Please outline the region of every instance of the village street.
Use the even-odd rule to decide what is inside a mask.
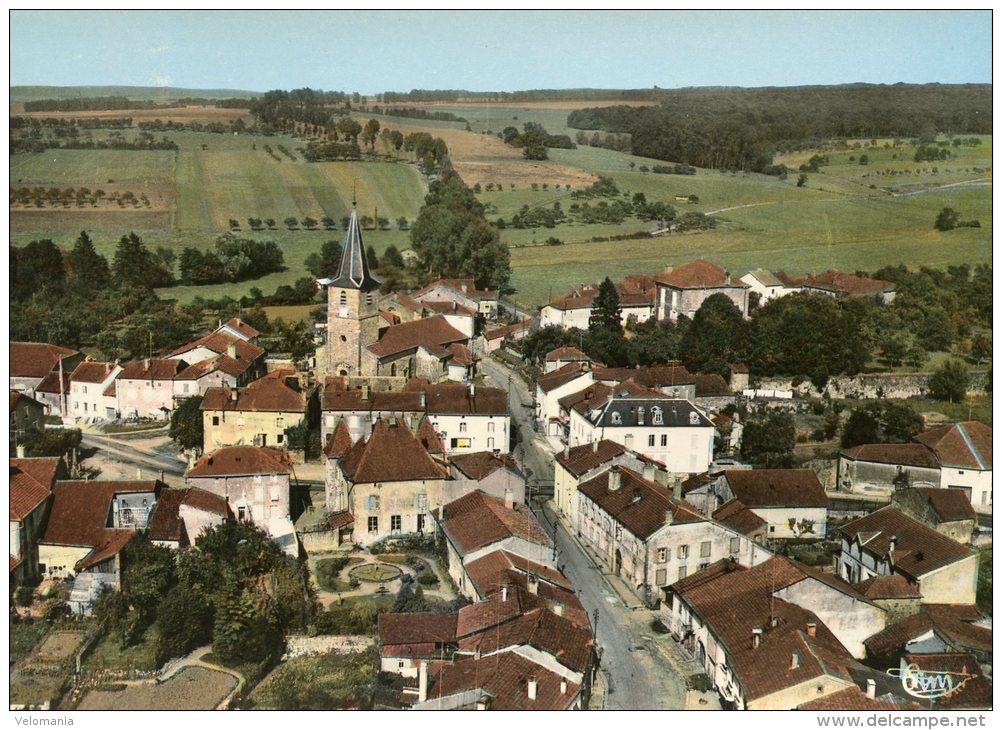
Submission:
[[[601,653],[601,670],[604,676],[605,695],[600,704],[593,703],[592,709],[684,709],[686,705],[686,675],[693,673],[669,638],[662,636],[655,637],[650,626],[652,615],[635,597],[623,595],[610,581],[615,579],[604,574],[573,536],[557,520],[552,511],[537,504],[534,508],[541,521],[554,530],[558,563],[572,582],[584,607],[594,622],[597,615],[597,644]],[[509,389],[509,404],[513,423],[518,425],[520,440],[515,456],[526,472],[530,488],[544,486],[545,491],[552,491],[553,456],[544,438],[533,430],[532,397],[525,383],[512,371],[493,359],[485,358],[480,364],[490,386]]]

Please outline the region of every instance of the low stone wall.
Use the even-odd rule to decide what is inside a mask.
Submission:
[[[317,636],[313,637],[292,635],[288,637],[286,651],[283,656],[285,660],[297,657],[324,654],[348,654],[362,652],[375,645],[375,638],[368,636]]]
[[[845,399],[904,399],[925,396],[931,373],[898,374],[894,373],[870,373],[851,376],[838,376],[830,378],[823,391],[819,391],[811,382],[806,380],[795,385],[790,378],[772,378],[756,379],[755,384],[757,390],[787,391],[792,390],[796,397],[807,398],[820,398],[827,394],[830,398]],[[987,381],[987,372],[973,371],[969,373],[970,379],[969,392],[983,395]]]

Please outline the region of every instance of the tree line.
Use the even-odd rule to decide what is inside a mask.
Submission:
[[[214,251],[203,251],[198,248],[188,247],[183,250],[179,258],[179,273],[181,283],[193,285],[218,284],[228,282],[238,282],[285,270],[283,253],[275,242],[261,242],[250,239],[239,238],[227,232],[216,240]]]
[[[489,102],[493,103],[543,101],[593,101],[604,100],[641,101],[656,101],[662,92],[655,87],[654,89],[613,90],[603,89],[550,89],[528,90],[510,92],[492,91],[479,92],[464,90],[412,90],[408,92],[399,92],[387,91],[376,95],[376,101],[380,103],[419,102]]]
[[[663,92],[658,106],[617,106],[576,110],[568,116],[568,126],[578,129],[630,134],[632,154],[716,169],[738,169],[759,171],[772,164],[772,155],[779,145],[800,144],[807,147],[832,138],[861,137],[865,138],[913,136],[940,132],[991,134],[991,85],[857,85],[755,89],[688,89]]]
[[[193,97],[185,97],[167,102],[148,100],[137,100],[119,96],[109,97],[90,97],[70,99],[49,99],[29,101],[24,102],[24,111],[29,112],[57,111],[62,112],[85,111],[142,110],[194,106],[212,106],[220,108],[248,108],[252,100],[246,98],[212,99]]]

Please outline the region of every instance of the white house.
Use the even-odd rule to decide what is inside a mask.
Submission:
[[[575,328],[587,330],[593,307],[594,300],[599,288],[597,284],[584,285],[567,296],[553,299],[540,309],[540,326],[556,326],[568,329]],[[629,275],[616,285],[621,313],[621,321],[624,326],[630,323],[642,323],[653,317],[655,310],[655,299],[657,288],[653,277],[644,275]]]
[[[751,293],[759,294],[759,306],[763,305],[771,300],[799,291],[800,287],[792,284],[784,272],[774,272],[764,269],[756,269],[737,277],[739,281],[749,286]]]
[[[739,470],[725,470],[720,477],[710,485],[712,504],[706,505],[715,512],[729,506],[734,499],[764,522],[766,536],[775,539],[823,539],[826,534],[828,498],[814,471],[810,469],[743,469]]]
[[[121,369],[115,382],[118,411],[121,417],[140,417],[158,419],[164,419],[172,412],[174,404],[174,392],[173,379],[188,366],[185,361],[173,359],[147,359],[128,363]]]
[[[116,419],[118,411],[117,389],[115,381],[122,369],[117,363],[107,363],[86,361],[79,364],[70,375],[69,408],[69,415],[74,418],[93,419]]]
[[[536,380],[535,399],[535,414],[537,422],[548,436],[563,437],[565,424],[561,416],[560,400],[567,395],[581,391],[594,381],[590,362],[585,361],[568,362],[568,363],[557,369],[539,376]]]

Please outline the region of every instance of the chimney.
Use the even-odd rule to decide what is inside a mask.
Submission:
[[[238,395],[237,391],[234,389],[230,391],[230,400],[235,403],[238,399]]]
[[[528,695],[528,699],[533,701],[536,700],[538,683],[537,682],[537,678],[533,677],[528,680],[527,687]]]
[[[475,398],[476,394],[475,388],[475,384],[474,383],[470,383],[469,390],[469,396],[471,400]]]
[[[558,602],[554,602],[552,606],[552,611],[555,615],[560,616],[564,616],[564,607],[563,603]]]
[[[725,283],[729,285],[732,283],[731,280],[731,275],[729,271],[725,271]]]
[[[361,401],[369,401],[369,385],[364,383],[361,387]]]
[[[763,632],[763,628],[752,628],[752,645],[753,649],[757,648],[761,645]]]
[[[463,293],[467,293],[468,289],[468,285],[466,283],[462,283],[461,286],[461,290]]]
[[[237,352],[235,343],[231,342],[227,347],[227,354],[230,358],[235,360],[237,357]]]
[[[534,575],[529,575],[527,580],[528,592],[534,595],[538,595],[538,577]]]
[[[778,626],[779,620],[778,616],[774,615],[770,615],[770,627],[774,628]]]
[[[800,659],[801,659],[799,651],[794,650],[791,655],[791,661],[790,670],[797,670],[800,665]]]
[[[560,692],[562,695],[567,693],[568,684],[567,683],[566,679],[561,679],[560,686]]]
[[[510,510],[514,510],[513,493],[510,488],[506,488],[504,492],[504,505],[506,509]]]
[[[501,602],[504,603],[507,601],[508,588],[507,584],[502,586],[501,591]]]
[[[427,664],[425,661],[419,661],[418,672],[419,683],[418,694],[418,702],[425,702],[427,699],[428,681]]]
[[[648,481],[653,482],[655,477],[655,470],[654,465],[646,461],[643,466],[642,475],[644,479]]]
[[[866,679],[866,695],[868,699],[875,699],[876,693],[876,684],[875,680],[871,679]]]
[[[896,548],[896,546],[899,538],[895,535],[889,539],[888,553],[889,555],[893,553]]]
[[[145,370],[149,370],[150,366],[150,358],[144,358],[144,368]]]
[[[682,484],[681,480],[676,480],[673,485],[672,490],[672,496],[677,502],[683,498],[682,491]]]
[[[596,439],[593,443],[593,445],[592,443],[593,453],[597,453],[599,449],[599,440]]]
[[[24,444],[18,444],[16,448],[16,452],[17,458],[26,458],[26,450]]]
[[[564,447],[563,454],[565,460],[569,459],[570,446],[569,445],[565,445]]]
[[[137,467],[136,474],[137,481],[141,481],[143,478],[142,468],[141,467]]]
[[[816,637],[817,629],[817,624],[812,622],[813,623],[808,623],[806,627],[807,631],[807,635],[812,638]]]
[[[608,478],[608,487],[609,491],[617,491],[621,488],[622,478],[621,472],[619,471],[618,467],[613,467],[610,471]]]
[[[419,403],[421,410],[425,410],[427,406],[426,391],[421,391],[419,395]]]

